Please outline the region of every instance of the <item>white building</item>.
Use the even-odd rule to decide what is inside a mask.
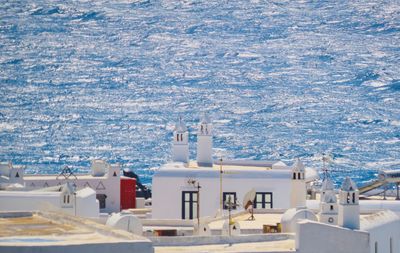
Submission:
[[[10,184],[19,184],[23,185],[24,181],[23,182],[24,172],[24,168],[21,166],[13,166],[11,162],[7,162],[7,163],[2,162],[1,164],[0,162],[0,186]]]
[[[227,209],[226,203],[229,198],[239,204],[235,209],[243,210],[242,202],[245,194],[253,189],[257,192],[253,205],[255,209],[288,208],[293,205],[305,206],[306,192],[305,183],[315,178],[318,174],[313,170],[304,168],[301,162],[297,161],[293,166],[288,166],[280,161],[222,161],[222,165],[218,162],[212,162],[212,125],[209,119],[205,115],[198,126],[197,161],[188,162],[188,130],[181,119],[175,127],[173,138],[173,162],[164,165],[153,175],[152,190],[152,217],[158,219],[195,219],[200,211],[200,217],[217,215],[221,209]],[[302,199],[291,198],[292,193]]]
[[[303,253],[318,253],[322,252],[327,253],[378,253],[382,252],[389,253],[395,253],[400,252],[400,217],[395,213],[391,211],[376,211],[371,214],[360,216],[358,189],[355,184],[350,178],[346,178],[341,188],[339,195],[338,225],[327,224],[324,220],[316,221],[304,220],[297,222],[296,237],[296,252]],[[322,202],[322,207],[327,202]]]
[[[322,184],[320,204],[320,208],[319,217],[320,222],[329,224],[336,225],[338,221],[338,207],[336,194],[335,192],[333,183],[330,177],[326,177]]]
[[[339,193],[339,199],[338,224],[339,226],[351,229],[360,229],[360,221],[359,216],[360,218],[359,195],[358,190],[356,184],[347,176],[342,185],[341,189]]]
[[[32,211],[47,210],[60,211],[74,216],[98,218],[99,216],[99,205],[96,196],[96,192],[88,187],[75,192],[71,184],[68,183],[60,186],[49,188],[38,191],[0,191],[0,211]]]
[[[306,205],[306,195],[307,195],[306,191],[305,168],[302,162],[298,159],[297,159],[295,163],[292,167],[292,177],[291,184],[292,191],[290,197],[290,208],[305,207]]]
[[[173,141],[173,160],[178,162],[187,163],[189,162],[189,137],[188,130],[182,119],[180,118],[174,129],[173,136],[174,136]]]
[[[23,185],[27,190],[31,190],[55,186],[59,186],[69,182],[78,189],[83,189],[87,187],[91,188],[96,191],[96,196],[99,202],[101,212],[120,212],[120,167],[118,164],[112,165],[102,160],[93,160],[91,164],[91,174],[74,174],[69,170],[65,170],[61,173],[57,175],[24,175],[24,171],[23,167],[14,166],[10,163],[0,163],[0,184],[13,184],[17,183]]]

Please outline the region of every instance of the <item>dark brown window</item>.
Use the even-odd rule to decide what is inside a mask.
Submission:
[[[101,210],[102,209],[106,208],[106,200],[107,196],[104,194],[96,194],[96,197],[99,202],[99,206]]]

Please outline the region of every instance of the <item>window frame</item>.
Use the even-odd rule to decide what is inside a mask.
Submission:
[[[228,206],[226,206],[225,202],[226,202],[229,196],[229,195],[233,195],[233,203],[236,203],[237,197],[237,196],[236,192],[223,192],[223,210],[228,210]],[[236,205],[235,205],[230,209],[232,210],[236,210]]]
[[[107,195],[105,194],[96,194],[96,198],[99,202],[99,209],[105,209],[106,207],[106,203]]]
[[[271,192],[256,192],[255,199],[254,197],[253,204],[253,208],[256,209],[273,209],[273,193]],[[261,202],[258,202],[257,199],[257,195],[261,195]],[[269,195],[270,197],[270,202],[267,202],[266,200],[266,196]],[[261,204],[262,207],[261,208],[257,208],[257,204]]]
[[[187,220],[186,215],[185,203],[189,203],[189,220],[197,219],[198,213],[195,217],[194,213],[194,209],[195,205],[194,204],[198,205],[199,204],[199,200],[198,198],[199,196],[197,191],[182,191],[181,208],[181,216],[183,220]],[[187,202],[185,199],[186,194],[189,194],[189,199]],[[193,200],[193,195],[196,195],[196,200]],[[196,207],[197,209],[197,206]],[[197,210],[196,211],[197,213]]]

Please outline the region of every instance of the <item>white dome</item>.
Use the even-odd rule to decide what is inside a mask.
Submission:
[[[322,202],[329,203],[335,203],[337,202],[337,198],[335,192],[333,191],[327,191],[323,196]]]
[[[302,208],[291,208],[286,211],[281,218],[282,232],[285,233],[294,233],[296,230],[296,226],[298,221],[306,219],[309,220],[314,221],[318,221],[317,217],[311,210]]]
[[[341,190],[344,191],[356,191],[358,189],[356,185],[353,180],[352,180],[348,177],[346,177],[341,187]]]
[[[174,131],[178,133],[182,133],[187,132],[187,128],[183,120],[182,119],[178,119],[180,120],[176,123]]]
[[[107,168],[108,163],[102,160],[98,159],[96,160],[92,160],[91,163],[92,176],[97,177],[101,177],[105,175]]]
[[[322,183],[322,191],[331,191],[329,190],[333,191],[334,189],[334,185],[331,179],[330,178],[326,178]]]
[[[211,122],[210,118],[209,117],[206,113],[204,113],[201,118],[200,121],[201,124],[210,124]]]
[[[61,192],[64,194],[70,194],[74,193],[74,189],[72,185],[69,182],[65,183],[62,187]]]
[[[106,225],[109,226],[126,231],[130,232],[134,234],[141,235],[143,234],[143,229],[142,225],[140,221],[137,217],[132,214],[128,213],[113,213],[107,220]]]
[[[295,162],[292,166],[292,170],[296,172],[305,172],[305,167],[301,160],[298,157]]]
[[[288,166],[284,163],[285,162],[279,161],[273,164],[272,165],[272,169],[286,169],[287,167]]]

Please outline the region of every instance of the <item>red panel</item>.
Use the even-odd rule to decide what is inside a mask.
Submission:
[[[121,185],[120,200],[121,210],[126,209],[135,208],[136,206],[136,179],[134,178],[129,178],[121,177]]]

